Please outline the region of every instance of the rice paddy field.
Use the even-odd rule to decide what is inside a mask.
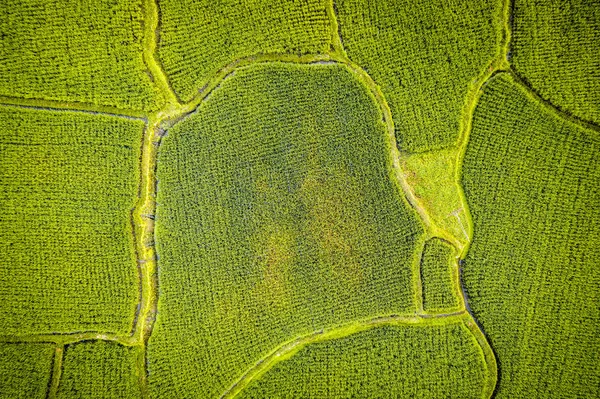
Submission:
[[[0,5],[0,399],[303,398],[600,398],[600,69],[600,5],[591,0],[375,0],[7,0]]]

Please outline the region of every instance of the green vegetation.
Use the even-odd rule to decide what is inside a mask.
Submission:
[[[474,220],[474,239],[464,267],[464,279],[471,306],[497,353],[501,372],[497,398],[591,398],[600,396],[600,370],[598,366],[598,349],[600,345],[600,310],[597,300],[600,294],[600,270],[597,263],[600,258],[600,136],[561,118],[536,101],[508,75],[502,73],[488,84],[475,112],[472,131],[464,159],[463,182]]]
[[[141,397],[138,372],[136,368],[137,347],[126,347],[115,343],[98,341],[89,343],[85,341],[67,346],[64,353],[63,367],[60,384],[56,396],[59,399],[84,398],[89,399],[113,398],[132,399]]]
[[[484,359],[476,341],[464,325],[457,323],[443,326],[421,326],[391,325],[375,328],[338,339],[315,343],[303,348],[294,356],[275,365],[265,374],[251,383],[238,397],[245,398],[354,398],[358,397],[381,398],[481,398],[486,376]]]
[[[245,2],[204,0],[164,0],[159,2],[161,21],[159,56],[175,90],[184,100],[190,100],[223,67],[242,58],[259,54],[293,54],[324,53],[330,48],[333,34],[326,8],[327,0],[283,0],[279,1],[257,0]]]
[[[416,154],[405,155],[400,158],[400,167],[405,180],[411,191],[418,206],[424,209],[430,218],[428,228],[432,235],[442,237],[450,242],[462,251],[469,244],[472,234],[472,227],[462,189],[457,181],[457,162],[458,155],[455,149],[442,150]]]
[[[462,306],[459,294],[460,288],[458,285],[458,266],[455,250],[449,243],[437,238],[432,238],[425,243],[421,259],[421,276],[423,288],[423,307],[425,312],[430,313],[447,313],[459,311]]]
[[[459,136],[462,110],[467,96],[479,77],[486,73],[492,62],[497,57],[502,36],[502,2],[497,0],[450,0],[438,5],[426,0],[409,1],[336,0],[342,41],[349,57],[367,71],[380,86],[389,103],[397,133],[398,145],[401,150],[419,152],[446,147],[456,143]]]
[[[55,352],[55,345],[45,344],[5,343],[0,343],[0,398],[5,399],[42,399],[46,398],[47,389],[50,381],[53,357]]]
[[[94,1],[90,0],[9,0],[3,1],[0,22],[0,95],[72,102],[84,102],[143,110],[159,108],[161,99],[148,74],[142,58],[143,25],[141,1],[113,0]]]
[[[273,63],[240,69],[208,98],[197,111],[168,131],[158,159],[158,203],[156,229],[160,268],[160,293],[157,324],[149,343],[150,383],[157,397],[174,388],[181,396],[219,396],[247,369],[278,346],[298,336],[359,319],[414,311],[411,264],[416,241],[422,232],[414,213],[402,199],[400,189],[392,178],[390,149],[393,145],[381,122],[381,115],[372,98],[345,67],[330,65],[305,66]]]
[[[600,347],[600,272],[595,264],[600,257],[600,115],[599,78],[600,8],[581,0],[446,0],[442,2],[342,0],[64,0],[7,0],[0,10],[0,398],[224,398],[247,397],[600,398],[600,372],[597,363]]]
[[[138,167],[143,122],[101,115],[92,115],[79,112],[35,110],[15,107],[0,106],[0,234],[0,335],[24,335],[44,333],[86,331],[105,331],[124,333],[131,331],[136,304],[139,299],[137,270],[130,213],[137,195]]]
[[[588,0],[546,1],[514,0],[513,24],[514,28],[512,50],[514,68],[543,98],[559,108],[579,118],[596,123],[600,123],[600,51],[600,7],[597,2]]]

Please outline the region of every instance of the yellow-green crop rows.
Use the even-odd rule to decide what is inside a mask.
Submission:
[[[410,312],[413,306],[411,266],[416,237],[422,232],[414,211],[401,199],[399,186],[391,179],[390,142],[374,100],[345,67],[280,64],[265,64],[241,69],[212,93],[196,112],[170,130],[163,141],[158,161],[158,204],[156,218],[156,237],[158,246],[160,292],[157,325],[149,344],[150,382],[160,398],[174,388],[160,384],[170,375],[188,375],[174,381],[181,396],[217,396],[235,382],[236,378],[280,344],[321,329],[361,319]],[[190,364],[187,356],[192,353],[194,361]]]
[[[598,46],[600,42],[600,7],[596,1],[584,0],[548,1],[514,0],[514,43],[511,54],[516,72],[536,90],[544,100],[581,119],[600,124],[600,52]]]
[[[600,398],[600,124],[600,6],[591,0],[281,0],[0,0],[0,399],[351,398]]]
[[[442,326],[411,326],[389,325],[357,333],[347,337],[312,344],[305,347],[292,357],[277,364],[259,379],[242,392],[241,398],[355,398],[448,398],[479,399],[485,380],[485,362],[476,342],[468,329],[461,324],[451,324]]]
[[[53,345],[49,344],[9,343],[0,343],[0,374],[2,377],[0,380],[0,397],[4,398],[23,399],[42,399],[46,397],[47,389],[50,383],[51,373],[55,349]]]
[[[241,59],[262,54],[274,55],[281,54],[325,54],[331,45],[332,32],[327,13],[327,0],[280,0],[276,1],[256,0],[251,2],[202,0],[165,0],[158,3],[161,15],[161,27],[159,55],[175,92],[185,100],[190,100],[199,92],[218,71]]]
[[[501,39],[502,14],[502,2],[497,0],[454,0],[437,3],[429,0],[406,1],[338,0],[336,4],[339,16],[340,32],[346,53],[355,62],[363,67],[381,87],[391,110],[397,133],[398,145],[403,151],[418,152],[446,147],[456,144],[459,138],[461,115],[466,98],[480,75],[484,75],[496,56]]]
[[[493,79],[485,88],[474,116],[473,126],[463,165],[463,182],[474,220],[474,239],[464,267],[464,280],[472,308],[481,323],[500,361],[501,378],[497,397],[507,398],[528,397],[597,397],[600,385],[600,371],[598,367],[598,349],[600,337],[600,270],[597,265],[600,254],[600,138],[597,132],[580,127],[558,117],[541,105],[509,76],[502,74]]]
[[[96,104],[136,110],[153,110],[158,108],[162,101],[160,93],[153,86],[142,59],[143,13],[141,0],[3,0],[1,5],[0,32],[0,95],[4,96]]]
[[[131,213],[137,198],[138,171],[143,122],[110,116],[63,111],[56,111],[0,106],[0,296],[0,336],[9,335],[27,336],[33,334],[96,331],[127,333],[131,330],[139,297],[139,286]]]
[[[137,364],[137,353],[135,348],[124,346],[117,343],[98,341],[85,341],[65,346],[60,383],[56,396],[58,398],[65,399],[86,398],[90,399],[115,398],[123,398],[132,399],[141,397]]]
[[[431,313],[448,313],[459,310],[462,304],[460,299],[458,283],[458,268],[455,250],[450,244],[438,238],[432,238],[425,243],[420,263],[423,292],[423,307],[426,312]]]

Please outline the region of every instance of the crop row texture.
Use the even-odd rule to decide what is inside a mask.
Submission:
[[[423,250],[421,261],[421,273],[423,289],[423,306],[425,311],[429,313],[443,313],[447,312],[458,311],[460,304],[458,294],[459,287],[457,287],[455,277],[458,273],[457,269],[458,267],[453,247],[442,239],[434,238],[427,241]]]
[[[513,22],[514,35],[512,50],[514,69],[525,78],[542,97],[558,107],[584,120],[600,124],[600,51],[598,47],[600,40],[600,6],[597,1],[584,0],[548,1],[515,0]]]
[[[141,398],[138,370],[136,366],[137,352],[138,347],[127,347],[113,342],[95,341],[88,341],[70,345],[65,348],[61,378],[57,395],[57,399],[73,399],[77,398],[94,399],[114,398],[125,399]]]
[[[329,50],[332,36],[331,26],[326,9],[327,0],[282,0],[278,1],[260,0],[246,1],[216,0],[163,0],[159,3],[161,15],[161,22],[159,56],[175,91],[185,100],[190,100],[208,81],[218,70],[239,59],[261,53],[311,54],[324,53]]]
[[[289,359],[277,364],[259,379],[252,382],[241,394],[241,398],[427,398],[435,399],[444,398],[480,399],[484,385],[486,366],[477,342],[463,324],[452,324],[445,326],[384,326],[361,332],[339,339],[311,344]]]
[[[142,56],[143,26],[141,0],[3,0],[0,22],[0,95],[74,102],[83,102],[131,109],[146,110],[159,108],[161,100],[146,71]]]
[[[4,343],[0,343],[0,398],[5,399],[45,399],[50,379],[55,349],[54,345],[46,344]]]
[[[143,122],[113,117],[72,112],[60,112],[0,106],[0,235],[0,335],[23,335],[41,333],[84,331],[104,331],[123,333],[130,331],[138,298],[138,278],[130,213],[137,197],[138,169]]]
[[[391,109],[400,149],[413,152],[437,149],[455,144],[459,136],[461,113],[470,84],[483,72],[496,54],[501,36],[501,18],[502,2],[498,0],[448,0],[442,5],[428,0],[406,1],[340,0],[336,1],[344,47],[349,57],[364,68],[381,87]]]
[[[159,184],[156,232],[160,266],[160,296],[157,323],[148,347],[150,378],[154,397],[166,397],[174,391],[181,397],[220,395],[241,374],[276,347],[298,336],[354,320],[414,310],[411,267],[416,241],[423,232],[415,214],[404,201],[398,184],[391,180],[391,144],[374,99],[345,67],[330,65],[300,65],[272,63],[243,68],[224,82],[191,116],[168,131],[158,159]]]
[[[488,84],[474,115],[473,128],[464,161],[463,182],[474,220],[474,239],[464,267],[464,281],[475,316],[481,323],[497,354],[501,371],[496,398],[591,398],[600,396],[600,370],[597,357],[600,346],[600,309],[597,300],[600,296],[600,223],[600,138],[596,132],[584,129],[556,116],[532,98],[508,76],[501,74]]]

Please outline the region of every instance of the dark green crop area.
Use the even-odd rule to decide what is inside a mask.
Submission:
[[[141,0],[124,1],[120,0],[63,0],[59,2],[42,0],[3,0],[1,5],[0,32],[0,95],[17,97],[79,102],[144,110],[156,109],[162,104],[160,94],[152,85],[142,58],[143,19]]]
[[[597,0],[0,0],[0,399],[361,398],[600,399],[600,19]]]
[[[600,7],[597,2],[588,0],[548,1],[514,0],[514,42],[512,54],[515,70],[546,100],[578,118],[600,124],[600,48]]]
[[[282,398],[286,397],[301,398],[388,398],[392,397],[423,398],[451,398],[476,399],[481,398],[481,390],[484,380],[484,360],[477,343],[468,329],[461,324],[452,324],[444,326],[415,327],[411,326],[386,326],[358,333],[344,338],[312,344],[302,349],[292,357],[279,363],[244,391],[240,398]]]
[[[28,109],[0,106],[0,301],[0,335],[24,335],[44,333],[95,330],[126,333],[132,327],[139,286],[130,216],[137,195],[138,163],[143,126],[141,122],[101,115]]]
[[[53,358],[55,353],[54,345],[50,344],[3,343],[0,343],[0,350],[0,398],[25,399],[44,399],[46,396],[47,388],[50,382]]]
[[[309,54],[324,53],[330,48],[332,33],[326,10],[326,0],[280,0],[276,1],[262,0],[255,0],[251,2],[202,0],[166,0],[159,3],[162,20],[159,55],[176,93],[184,100],[190,100],[219,70],[240,59],[258,54]]]
[[[452,0],[437,4],[428,0],[407,1],[336,0],[340,20],[341,38],[349,57],[364,68],[381,87],[391,109],[396,130],[399,148],[404,151],[419,152],[451,146],[458,141],[460,131],[461,115],[468,92],[474,81],[491,63],[496,56],[501,39],[501,21],[502,3],[497,0]]]
[[[463,165],[463,182],[473,217],[475,231],[474,238],[464,269],[464,280],[471,306],[496,351],[502,371],[497,398],[597,397],[600,385],[600,370],[598,366],[598,350],[600,343],[600,271],[598,264],[600,253],[600,137],[597,132],[584,129],[553,115],[532,98],[508,76],[502,75],[493,79],[485,89],[474,116],[474,124]]]
[[[56,397],[62,399],[88,398],[93,399],[114,398],[133,399],[141,397],[138,371],[136,361],[137,353],[135,348],[122,346],[117,343],[97,341],[93,342],[85,341],[69,345],[65,348],[61,378],[59,387]]]
[[[421,269],[421,278],[423,290],[423,307],[426,312],[431,313],[442,313],[455,311],[459,310],[460,302],[459,296],[458,277],[456,265],[456,256],[454,248],[449,243],[437,238],[432,238],[426,242],[421,257],[420,265]]]
[[[215,396],[229,387],[238,376],[280,344],[317,330],[371,317],[409,312],[413,305],[411,263],[415,241],[422,231],[414,213],[404,201],[399,186],[390,178],[389,139],[374,100],[344,66],[299,66],[287,64],[266,64],[239,70],[222,84],[196,112],[167,132],[158,161],[159,189],[156,232],[160,262],[160,295],[156,330],[150,341],[151,383],[160,398],[173,388],[159,383],[171,375],[188,375],[175,381],[181,396]]]

